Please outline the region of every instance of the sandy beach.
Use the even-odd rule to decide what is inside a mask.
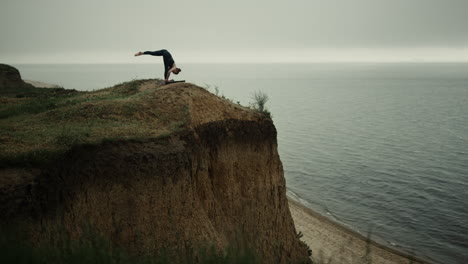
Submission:
[[[23,80],[23,81],[32,85],[38,88],[60,88],[60,86],[55,84],[46,83],[37,81],[29,80]]]
[[[389,247],[370,240],[358,233],[327,218],[313,211],[288,197],[289,202],[289,206],[296,228],[297,232],[302,232],[303,236],[301,239],[309,245],[313,252],[312,255],[313,262],[318,264],[327,263],[370,263],[375,264],[426,263],[433,263],[407,254]]]

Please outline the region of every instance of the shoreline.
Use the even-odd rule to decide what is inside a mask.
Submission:
[[[302,232],[303,236],[301,240],[308,244],[312,250],[312,258],[315,263],[361,263],[384,264],[401,264],[405,263],[420,264],[436,264],[436,262],[425,259],[388,246],[366,237],[354,230],[314,211],[295,200],[288,195],[287,197],[290,211],[296,228],[297,233]]]
[[[28,83],[32,85],[37,88],[62,88],[59,85],[47,83],[31,80],[25,80],[27,79],[23,80],[26,83]]]

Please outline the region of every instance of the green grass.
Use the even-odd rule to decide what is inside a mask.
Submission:
[[[36,94],[29,97],[19,98],[8,97],[0,93],[0,168],[5,167],[37,166],[51,161],[76,145],[83,144],[98,144],[104,141],[111,141],[150,138],[157,138],[160,134],[165,135],[180,131],[188,121],[188,110],[186,106],[174,109],[165,112],[152,105],[154,97],[154,90],[139,91],[139,87],[149,80],[136,80],[129,82],[125,82],[112,87],[90,92],[65,91],[56,92],[46,89],[37,89]]]
[[[39,98],[35,100],[26,100],[22,103],[15,105],[6,106],[1,107],[0,114],[0,118],[7,118],[19,115],[28,114],[35,114],[53,109],[57,107],[57,106],[54,100]]]
[[[0,94],[0,168],[8,167],[35,166],[49,163],[76,145],[85,144],[99,144],[104,141],[109,142],[124,140],[156,138],[173,134],[185,129],[190,120],[189,106],[177,100],[177,95],[164,93],[164,90],[147,89],[149,84],[154,86],[155,80],[134,80],[103,89],[90,92],[81,92],[59,89],[36,88],[35,93],[28,97],[18,98],[10,97]],[[262,114],[271,117],[265,106],[268,97],[264,94],[258,94],[254,108]],[[216,95],[233,103],[233,101],[219,95],[219,88],[214,86]]]

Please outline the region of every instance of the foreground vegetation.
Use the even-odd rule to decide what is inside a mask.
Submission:
[[[261,258],[252,251],[246,248],[241,248],[229,247],[225,252],[220,252],[213,247],[208,246],[200,248],[191,252],[184,256],[178,255],[171,255],[163,251],[152,254],[140,255],[132,254],[122,248],[116,247],[108,240],[98,234],[88,227],[84,232],[83,237],[79,240],[73,240],[64,232],[58,232],[54,238],[48,241],[35,245],[25,239],[20,239],[23,237],[22,232],[16,229],[8,230],[0,230],[0,263],[11,263],[50,264],[75,263],[79,264],[84,263],[105,263],[158,264],[179,263],[183,264],[196,263],[204,264],[225,263],[229,264],[242,263],[250,264],[261,263]]]
[[[119,84],[109,88],[88,92],[82,92],[60,88],[32,88],[28,87],[17,90],[12,89],[0,91],[0,168],[11,167],[31,167],[45,165],[50,161],[66,152],[75,145],[84,144],[96,144],[118,140],[143,140],[167,136],[182,129],[188,122],[188,106],[180,103],[171,108],[165,109],[161,107],[163,100],[154,95],[154,89],[141,89],[145,86],[158,87],[157,80],[135,80]],[[272,117],[265,106],[269,96],[260,92],[255,92],[250,108],[267,117]],[[216,86],[215,95],[227,101],[234,103],[220,94]]]
[[[177,111],[165,112],[151,105],[151,96],[145,96],[149,91],[139,91],[138,87],[149,80],[137,80],[123,83],[110,88],[89,92],[82,92],[59,89],[39,89],[33,93],[9,94],[0,97],[0,159],[0,167],[25,166],[33,166],[40,165],[68,150],[72,146],[78,144],[93,144],[116,139],[139,139],[170,134],[180,128],[184,123],[187,109],[182,107]]]
[[[184,128],[189,122],[188,106],[182,103],[174,104],[158,97],[162,94],[155,94],[153,89],[141,89],[150,82],[151,88],[155,87],[155,80],[136,80],[123,83],[107,89],[89,92],[82,92],[60,89],[44,89],[16,91],[10,89],[7,94],[0,94],[0,168],[11,167],[45,166],[75,145],[94,144],[124,140],[144,140],[168,136]],[[31,243],[19,229],[12,229],[7,232],[0,225],[0,263],[175,263],[213,263],[261,263],[261,257],[244,247],[228,247],[223,253],[210,246],[199,248],[185,256],[170,256],[164,252],[159,252],[149,255],[135,255],[115,246],[98,234],[91,232],[86,233],[78,240],[71,239],[65,232],[58,232],[48,241],[44,241]],[[253,109],[265,115],[269,113],[264,106],[269,97],[263,94],[257,94],[252,105]],[[160,106],[161,102],[171,106],[166,109]],[[306,244],[303,248],[311,253]],[[231,101],[221,95],[220,98]]]

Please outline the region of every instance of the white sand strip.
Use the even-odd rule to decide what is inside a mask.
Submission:
[[[335,263],[344,264],[346,263],[387,264],[414,263],[412,264],[422,263],[433,263],[410,255],[368,239],[360,234],[315,212],[299,203],[289,198],[289,206],[297,231],[303,233],[301,240],[307,243],[313,251],[312,256],[314,263],[322,264],[325,263]]]
[[[60,86],[58,85],[46,83],[37,81],[27,80],[22,80],[25,82],[31,84],[36,87],[39,88],[60,88]]]

